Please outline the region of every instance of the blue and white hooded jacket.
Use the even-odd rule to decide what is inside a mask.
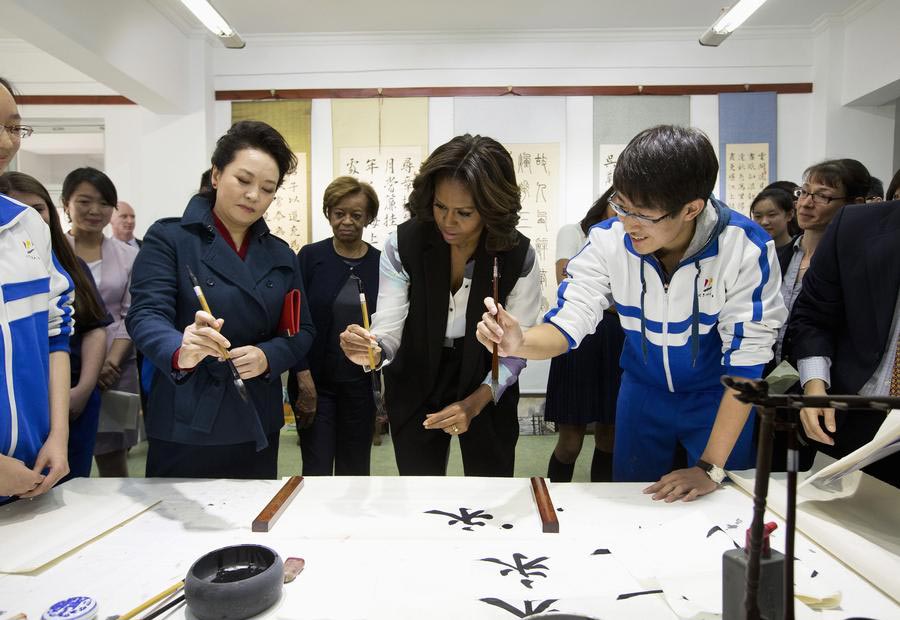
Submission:
[[[696,230],[682,260],[668,279],[654,256],[637,254],[620,221],[616,217],[593,226],[581,251],[567,263],[568,278],[558,288],[558,305],[543,317],[563,332],[572,348],[596,329],[605,309],[615,304],[626,337],[620,364],[630,378],[648,386],[673,392],[720,390],[720,376],[726,374],[758,379],[770,357],[779,326],[787,319],[788,313],[780,293],[781,281],[774,244],[761,227],[712,197],[697,219]]]
[[[22,460],[28,467],[32,467],[50,429],[49,402],[49,352],[69,351],[69,338],[73,329],[73,311],[74,287],[71,279],[52,253],[49,229],[35,210],[0,194],[0,287],[2,294],[0,301],[0,429],[0,453]]]

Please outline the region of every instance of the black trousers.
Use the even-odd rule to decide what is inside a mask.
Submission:
[[[316,414],[311,427],[299,431],[303,464],[302,471],[304,476],[327,475],[369,475],[372,438],[374,430],[375,406],[371,380],[368,374],[361,380],[318,386]]]
[[[463,349],[460,338],[456,347],[443,349],[438,380],[434,389],[423,405],[401,426],[391,425],[391,436],[400,475],[421,476],[445,476],[447,471],[451,435],[441,430],[424,428],[425,415],[439,411],[457,400],[458,386]],[[519,432],[517,414],[518,397],[507,393],[498,406],[489,403],[471,422],[468,430],[459,437],[465,476],[512,477],[514,472],[515,450]]]
[[[268,435],[269,445],[261,451],[257,452],[253,441],[238,444],[215,446],[203,446],[183,444],[151,438],[148,439],[148,451],[145,477],[186,478],[270,479],[276,479],[279,441],[279,431]]]

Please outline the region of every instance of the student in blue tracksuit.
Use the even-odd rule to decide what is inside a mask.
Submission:
[[[488,298],[477,338],[488,347],[498,341],[501,354],[540,360],[564,353],[596,329],[604,310],[615,304],[626,336],[621,361],[624,372],[617,405],[614,468],[615,481],[657,481],[644,490],[658,500],[690,500],[715,490],[724,476],[723,467],[742,469],[754,466],[750,409],[719,384],[722,374],[757,379],[770,356],[776,333],[787,314],[780,292],[781,281],[773,242],[759,226],[710,196],[719,168],[712,145],[703,133],[693,128],[658,126],[639,133],[620,155],[614,175],[615,193],[609,202],[619,217],[593,226],[583,250],[567,264],[568,278],[559,286],[557,307],[546,314],[543,323],[523,333],[516,319]],[[679,449],[686,451],[689,467],[672,471]]]
[[[47,491],[69,472],[67,453],[69,405],[69,339],[73,325],[72,303],[74,295],[72,281],[52,253],[50,232],[37,211],[0,193],[0,348],[0,505],[11,496],[32,497]],[[4,170],[17,152],[22,138],[31,134],[31,128],[23,125],[9,83],[0,77],[0,173]]]

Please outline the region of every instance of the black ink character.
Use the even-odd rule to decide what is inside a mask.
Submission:
[[[496,598],[482,598],[481,601],[504,610],[518,618],[523,618],[542,613],[546,611],[558,611],[555,609],[548,609],[559,599],[550,599],[538,602],[533,600],[523,600],[524,610],[521,610],[506,602]],[[538,603],[535,607],[534,603]]]
[[[549,558],[546,556],[539,557],[526,562],[523,561],[528,559],[524,554],[514,552],[513,557],[514,564],[508,563],[495,558],[482,558],[481,561],[492,562],[507,567],[500,570],[500,575],[505,577],[515,571],[522,576],[521,583],[527,588],[531,589],[534,581],[528,577],[547,577],[546,571],[550,569],[542,563]]]
[[[436,509],[425,511],[426,514],[433,514],[445,516],[451,518],[447,525],[453,526],[457,523],[464,523],[463,530],[474,531],[472,526],[485,526],[485,520],[491,520],[494,516],[483,510],[477,510],[470,512],[468,508],[461,507],[458,514],[437,510]]]

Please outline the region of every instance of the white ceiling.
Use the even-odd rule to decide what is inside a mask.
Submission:
[[[696,28],[702,31],[714,21],[723,7],[732,4],[729,0],[391,0],[212,0],[213,4],[241,35],[340,32],[442,31],[655,28]],[[844,13],[864,0],[770,0],[745,23],[749,27],[811,27],[820,19]],[[190,26],[199,24],[178,0],[151,0],[165,12],[178,15]]]

